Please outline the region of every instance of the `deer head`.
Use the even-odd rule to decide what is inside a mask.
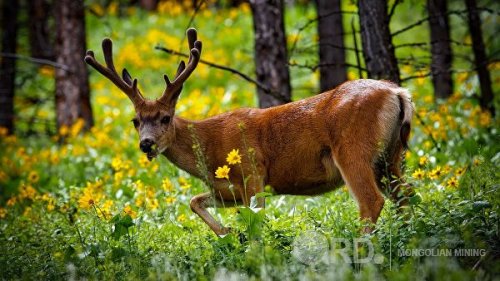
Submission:
[[[160,98],[153,100],[149,100],[144,98],[137,86],[137,79],[133,79],[127,70],[123,69],[121,78],[117,72],[113,63],[112,50],[112,42],[109,38],[105,38],[102,42],[102,47],[106,66],[102,65],[95,58],[92,50],[87,51],[85,58],[85,62],[90,65],[112,82],[126,94],[132,102],[134,106],[136,114],[132,121],[139,134],[140,140],[140,149],[147,154],[148,159],[150,160],[167,149],[174,140],[175,132],[175,124],[174,120],[175,108],[178,98],[182,90],[183,84],[195,69],[199,61],[202,48],[202,42],[197,40],[197,33],[195,29],[191,28],[186,31],[190,52],[189,59],[187,65],[182,61],[180,62],[174,80],[171,82],[167,75],[163,75],[166,83],[166,88]]]

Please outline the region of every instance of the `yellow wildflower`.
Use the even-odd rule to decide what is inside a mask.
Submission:
[[[97,14],[99,16],[104,16],[105,14],[104,8],[99,4],[97,3],[93,3],[95,4],[90,5],[90,9],[91,9],[93,13]]]
[[[38,73],[43,76],[50,78],[53,78],[54,76],[55,70],[54,72],[54,67],[46,65],[44,65],[38,69]]]
[[[112,16],[116,15],[117,13],[117,11],[119,7],[118,2],[112,1],[114,2],[111,2],[108,6],[108,14]]]
[[[47,211],[53,211],[55,209],[55,205],[53,201],[49,201],[47,204]]]
[[[473,160],[473,165],[475,166],[479,166],[479,163],[480,165],[482,161],[480,160],[482,159],[476,158]]]
[[[146,188],[143,182],[139,179],[140,180],[136,180],[135,183],[136,189],[141,192],[143,192],[147,189]]]
[[[456,176],[461,176],[465,173],[466,169],[466,167],[461,167],[463,168],[458,168],[455,172]]]
[[[443,172],[440,166],[437,166],[436,168],[432,170],[429,174],[429,178],[434,179],[436,179],[442,176],[443,174]]]
[[[179,177],[178,180],[179,183],[181,188],[185,190],[190,188],[191,186],[187,179],[183,177]]]
[[[150,166],[150,171],[153,172],[157,172],[159,168],[159,166],[157,162],[154,162],[153,165]]]
[[[124,164],[120,157],[118,156],[114,158],[113,157],[111,164],[112,168],[116,171],[118,171],[123,168]]]
[[[83,193],[80,197],[78,201],[79,205],[80,208],[84,209],[88,209],[94,206],[99,203],[100,200],[103,196],[101,192],[102,192],[102,182],[101,180],[97,180],[93,183],[89,182],[88,181],[86,186],[83,190]]]
[[[123,212],[130,216],[131,218],[135,218],[137,217],[137,213],[129,206],[131,205],[127,205],[123,210]]]
[[[162,183],[162,187],[164,191],[169,192],[173,191],[173,185],[171,181],[167,178],[163,179]]]
[[[34,199],[37,192],[31,185],[25,186],[26,185],[22,185],[19,193],[19,197],[22,199]]]
[[[421,156],[419,159],[419,165],[422,166],[426,165],[428,162],[428,158],[425,156]]]
[[[70,133],[71,137],[76,137],[80,132],[83,128],[85,124],[85,123],[84,119],[80,118],[78,118],[75,123],[71,126]]]
[[[0,219],[1,219],[5,218],[7,214],[7,210],[4,208],[0,207]]]
[[[445,115],[449,113],[449,108],[445,105],[444,104],[439,106],[439,111],[444,114],[445,114]]]
[[[149,202],[148,206],[147,206],[149,210],[155,210],[159,207],[159,203],[157,199],[155,198],[151,200],[149,200]]]
[[[7,182],[8,178],[7,172],[6,174],[5,172],[0,170],[0,183],[5,182]]]
[[[8,132],[8,129],[5,127],[1,127],[0,125],[0,137],[4,137],[7,136]]]
[[[62,125],[59,129],[59,135],[64,137],[68,135],[69,131],[69,129],[67,125]]]
[[[447,186],[450,187],[454,187],[454,188],[458,187],[458,179],[455,177],[451,177],[447,182]]]
[[[53,197],[50,194],[46,193],[40,197],[42,201],[48,202],[47,203],[47,210],[50,211],[54,210],[55,208],[55,201]]]
[[[181,223],[187,220],[186,219],[186,218],[185,214],[182,214],[177,217],[177,221]]]
[[[100,179],[98,179],[94,182],[92,182],[88,181],[86,184],[86,188],[97,192],[102,191],[103,183],[104,182]]]
[[[233,149],[232,151],[228,153],[226,160],[230,165],[239,164],[241,163],[241,157],[238,149]]]
[[[148,188],[146,192],[146,197],[150,199],[155,197],[156,194],[155,193],[153,189],[149,186],[148,185],[149,190]]]
[[[217,178],[222,179],[224,178],[229,179],[229,175],[230,169],[227,165],[223,165],[225,166],[220,167],[219,166],[215,172],[216,179]]]
[[[424,148],[428,150],[432,148],[433,146],[432,142],[430,141],[425,141],[423,144]]]
[[[167,204],[173,204],[176,200],[177,199],[173,196],[170,196],[165,199]]]
[[[94,206],[98,202],[98,198],[96,198],[92,192],[84,192],[84,194],[80,197],[78,201],[79,205],[80,208],[84,209],[88,209]]]
[[[148,160],[146,155],[141,155],[143,156],[139,157],[139,164],[142,168],[146,168],[149,165],[150,161]]]
[[[30,207],[26,207],[23,213],[23,216],[28,217],[31,215],[32,208]]]
[[[413,178],[420,179],[420,180],[424,178],[425,174],[423,170],[419,169],[417,169],[412,175]]]
[[[488,111],[484,111],[480,113],[479,118],[479,124],[484,127],[486,127],[490,125],[492,120],[491,115]]]
[[[143,196],[139,196],[135,201],[135,205],[138,207],[142,207],[144,203],[144,198]]]
[[[35,171],[31,171],[28,176],[28,180],[32,183],[35,183],[39,181],[39,176],[37,172]]]
[[[448,165],[445,165],[442,170],[443,170],[443,173],[446,174],[450,173],[451,169],[452,168]]]
[[[99,209],[98,207],[99,212],[103,217],[105,219],[111,218],[112,215],[111,210],[114,203],[112,200],[106,200],[100,207]]]
[[[124,176],[123,172],[119,171],[121,172],[118,172],[114,174],[114,178],[115,184],[118,184],[116,185],[120,184]]]
[[[14,197],[9,198],[6,203],[7,206],[13,206],[15,205],[17,201],[17,197],[14,196]]]

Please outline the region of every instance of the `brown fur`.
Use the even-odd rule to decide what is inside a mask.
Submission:
[[[244,133],[247,146],[255,149],[256,162],[260,180],[254,180],[244,193],[241,171],[235,167],[231,169],[230,178],[236,188],[235,197],[248,206],[250,197],[262,190],[264,185],[271,185],[277,194],[315,195],[335,189],[345,181],[359,205],[361,218],[375,223],[383,206],[384,200],[379,191],[381,171],[376,171],[375,163],[383,153],[389,152],[390,156],[387,160],[392,175],[401,178],[400,164],[403,147],[400,132],[403,122],[400,116],[398,87],[386,82],[371,80],[359,80],[346,83],[331,91],[303,100],[268,109],[241,109],[219,115],[200,121],[190,121],[174,116],[175,136],[163,154],[177,166],[197,177],[204,179],[203,175],[196,169],[196,160],[192,150],[193,141],[188,126],[192,125],[203,150],[209,172],[209,183],[215,191],[217,201],[235,201],[225,179],[215,179],[214,174],[216,168],[226,164],[226,154],[233,149],[239,149],[243,156],[243,170],[246,176],[251,175],[253,168],[245,152],[240,124],[244,124]],[[211,219],[207,219],[208,213],[200,210],[198,199],[192,201],[193,210],[201,216],[217,234],[223,234],[222,228]],[[393,117],[391,125],[377,120],[381,113]],[[396,106],[389,112],[380,112],[390,107],[383,107],[392,100]],[[412,112],[412,105],[402,103],[406,112]]]

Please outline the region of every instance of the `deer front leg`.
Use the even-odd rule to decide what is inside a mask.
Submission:
[[[264,183],[261,176],[253,175],[251,175],[248,181],[247,185],[247,194],[249,193],[248,199],[246,200],[245,205],[250,207],[251,203],[251,197],[254,196],[259,193],[264,191]],[[256,207],[259,208],[265,208],[265,199],[266,198],[262,197],[260,198],[256,198]]]
[[[235,202],[227,201],[221,202],[213,198],[211,192],[207,192],[195,196],[191,199],[190,204],[191,210],[197,214],[215,233],[216,235],[220,236],[228,234],[230,232],[230,228],[225,227],[220,223],[214,219],[214,218],[206,209],[215,205],[215,207],[230,207],[235,205]]]

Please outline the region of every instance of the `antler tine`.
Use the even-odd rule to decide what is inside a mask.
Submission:
[[[86,54],[85,58],[85,62],[90,65],[107,78],[112,82],[126,94],[133,103],[135,107],[145,101],[141,94],[137,87],[137,79],[131,80],[131,76],[125,68],[122,74],[122,79],[116,70],[113,62],[112,51],[112,42],[109,38],[105,38],[102,42],[102,47],[106,66],[103,65],[96,60],[93,51],[89,50]]]
[[[199,61],[201,53],[202,47],[201,41],[197,41],[197,32],[193,27],[187,30],[188,43],[190,50],[190,54],[187,66],[185,64],[183,60],[179,65],[175,78],[172,82],[168,79],[167,75],[163,75],[167,86],[163,94],[160,98],[159,101],[166,103],[167,102],[177,98],[182,88],[183,84],[195,69]]]
[[[194,48],[194,44],[196,40],[197,42],[197,33],[195,29],[193,28],[189,28],[186,32],[188,40],[189,48],[190,50]]]

